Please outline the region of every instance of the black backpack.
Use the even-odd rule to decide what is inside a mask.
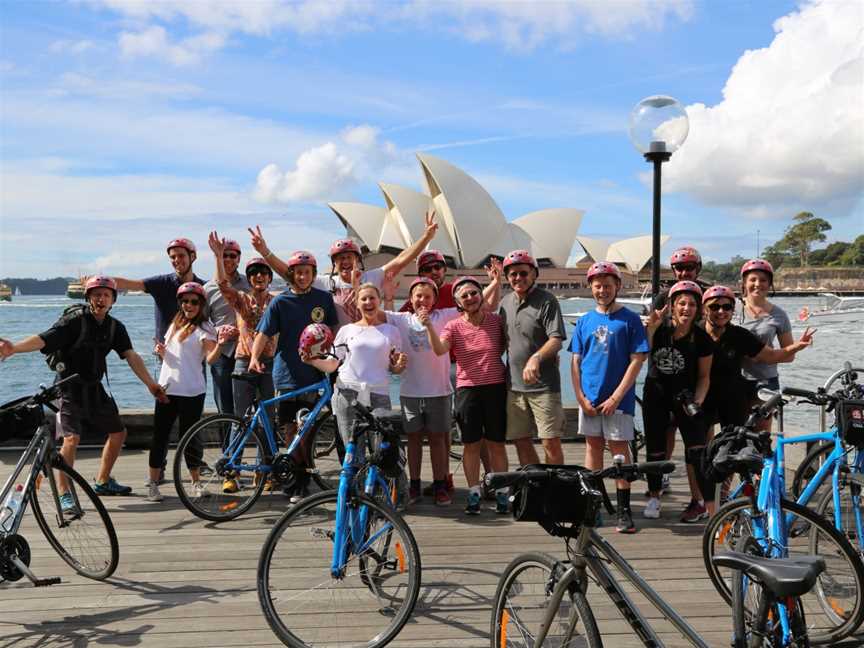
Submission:
[[[110,325],[108,337],[104,342],[93,344],[89,339],[91,328],[90,320],[84,315],[89,312],[89,305],[76,304],[66,308],[55,323],[54,327],[66,325],[79,317],[81,323],[79,335],[72,346],[65,349],[61,349],[46,355],[46,362],[50,368],[61,375],[66,369],[66,363],[74,354],[77,350],[88,344],[98,348],[111,349],[116,329],[116,320],[109,317]],[[98,373],[100,368],[107,369],[103,353],[94,354],[94,373]]]

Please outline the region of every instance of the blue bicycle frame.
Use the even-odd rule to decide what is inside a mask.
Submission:
[[[294,452],[312,427],[322,409],[330,400],[333,394],[329,377],[325,376],[321,381],[280,395],[259,403],[258,407],[243,434],[233,436],[229,441],[224,453],[227,460],[225,468],[231,470],[269,473],[272,469],[270,465],[258,464],[253,465],[238,463],[248,439],[256,425],[261,425],[264,429],[271,456],[275,456],[278,451],[274,431],[267,413],[267,408],[276,404],[280,401],[308,393],[322,391],[320,396],[286,451],[289,455]]]

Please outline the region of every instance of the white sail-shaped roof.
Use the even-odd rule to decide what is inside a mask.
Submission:
[[[652,235],[643,235],[618,241],[611,244],[608,251],[606,260],[617,263],[623,263],[630,271],[638,274],[652,257]],[[661,247],[670,239],[670,235],[661,235],[660,240]]]
[[[534,247],[532,251],[536,258],[548,258],[558,267],[565,267],[572,250],[573,244],[584,214],[584,210],[560,208],[558,209],[546,209],[528,213],[512,221],[512,225],[516,225],[526,232],[534,242]]]
[[[407,247],[422,236],[425,229],[425,215],[433,206],[433,202],[429,196],[400,185],[384,183],[378,183],[384,196],[389,218],[394,222],[399,229]],[[439,250],[445,255],[457,260],[459,256],[455,244],[443,222],[443,216],[438,216],[439,228],[437,234],[429,244],[429,248]]]
[[[459,253],[459,262],[466,267],[476,267],[490,254],[489,243],[507,239],[507,224],[503,214],[495,202],[480,184],[467,174],[444,160],[424,153],[417,156],[422,168],[429,195],[456,245]]]
[[[612,242],[604,239],[597,239],[581,236],[576,236],[575,239],[581,245],[585,252],[593,262],[608,260],[607,255]]]
[[[349,230],[353,230],[371,252],[378,252],[387,214],[387,210],[381,207],[364,203],[344,202],[327,203],[331,209]]]

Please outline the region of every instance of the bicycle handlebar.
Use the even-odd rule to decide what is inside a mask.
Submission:
[[[836,397],[829,394],[820,388],[817,392],[791,387],[784,387],[782,393],[785,395],[804,399],[816,405],[826,405],[836,401]]]
[[[585,476],[603,479],[607,478],[624,479],[632,481],[649,474],[661,475],[673,472],[675,468],[674,462],[662,461],[654,461],[635,464],[617,464],[600,471],[592,471],[579,467],[553,466],[516,471],[497,473],[488,473],[485,478],[485,483],[489,488],[498,489],[518,485],[527,481],[536,481],[540,482],[548,480],[553,472],[564,478],[571,476],[575,480],[580,476]]]

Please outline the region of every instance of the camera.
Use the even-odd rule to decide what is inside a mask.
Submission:
[[[693,418],[700,415],[702,411],[701,407],[694,401],[694,394],[689,390],[683,390],[675,396],[675,401],[682,409],[688,417]]]

